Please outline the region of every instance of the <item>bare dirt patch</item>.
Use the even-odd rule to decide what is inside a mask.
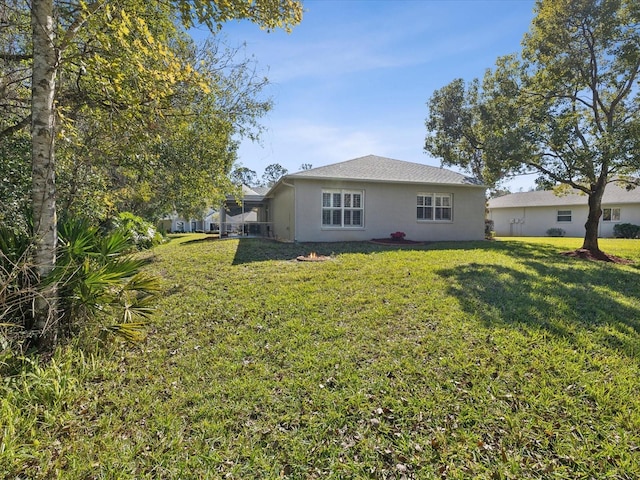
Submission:
[[[601,261],[614,263],[619,264],[630,264],[635,263],[631,260],[611,255],[601,251],[595,252],[585,249],[571,250],[573,251],[562,252],[561,255],[588,260],[595,261]]]
[[[310,262],[319,262],[329,260],[330,258],[329,256],[321,255],[316,254],[315,252],[311,252],[310,254],[306,255],[301,255],[297,257],[296,258],[297,261]]]

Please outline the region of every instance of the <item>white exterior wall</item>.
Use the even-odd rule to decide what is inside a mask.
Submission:
[[[274,193],[274,197],[270,199],[269,204],[270,214],[270,218],[273,228],[273,236],[276,240],[285,241],[295,241],[295,192],[294,187],[282,183]]]
[[[501,208],[494,208],[489,210],[488,218],[494,221],[494,229],[497,236],[547,236],[547,230],[551,228],[563,228],[566,237],[584,237],[588,210],[587,205],[572,205],[570,206],[523,207]],[[599,231],[599,237],[613,237],[613,228],[616,223],[625,223],[640,224],[640,206],[635,204],[609,205],[603,204],[603,208],[620,208],[620,221],[604,221],[600,218]],[[557,210],[572,210],[572,222],[557,222]]]
[[[274,229],[277,238],[306,242],[366,241],[375,238],[388,238],[393,231],[405,231],[407,239],[417,241],[478,240],[484,239],[485,191],[483,187],[472,187],[378,183],[339,181],[307,180],[295,179],[295,195],[292,188],[283,185],[279,188],[273,201]],[[360,228],[339,228],[322,226],[322,189],[335,189],[362,190],[364,194],[364,226]],[[417,196],[421,193],[453,194],[453,221],[417,221]],[[294,213],[293,221],[284,218]],[[295,199],[297,206],[287,208],[286,204],[293,205]],[[286,236],[295,231],[295,238]]]

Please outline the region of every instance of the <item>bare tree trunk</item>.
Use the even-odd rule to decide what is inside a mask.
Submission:
[[[602,212],[601,205],[602,199],[604,192],[605,186],[599,184],[596,188],[591,190],[593,193],[589,195],[588,200],[589,211],[587,221],[585,224],[585,235],[582,248],[590,251],[594,253],[600,252],[598,241],[598,237],[599,223]]]
[[[34,226],[34,234],[36,245],[34,259],[40,278],[44,279],[50,274],[55,265],[57,242],[57,232],[55,174],[54,141],[55,136],[54,125],[55,117],[54,104],[56,75],[59,63],[59,54],[54,43],[53,0],[32,0],[31,15],[33,42],[32,91],[32,202]],[[44,288],[35,305],[33,331],[37,338],[37,344],[43,350],[51,350],[57,342],[57,290],[54,284]]]

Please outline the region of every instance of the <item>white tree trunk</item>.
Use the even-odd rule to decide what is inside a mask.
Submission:
[[[54,125],[55,119],[54,102],[59,55],[54,42],[53,0],[32,0],[31,11],[31,18],[33,42],[32,91],[32,201],[34,228],[36,247],[34,258],[39,276],[43,278],[50,274],[55,265],[57,236],[54,142],[55,136]],[[38,337],[40,346],[44,348],[54,348],[57,338],[57,292],[54,285],[42,291],[42,295],[36,303],[33,330]]]

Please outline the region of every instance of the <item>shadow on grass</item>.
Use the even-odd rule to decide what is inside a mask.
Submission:
[[[181,245],[185,245],[203,243],[207,243],[212,241],[216,241],[220,240],[219,236],[217,235],[209,235],[205,237],[197,236],[194,238],[181,242]],[[170,238],[174,239],[178,239],[192,237],[197,234],[173,234]],[[229,238],[224,238],[222,240],[226,240]]]
[[[450,284],[449,293],[457,298],[465,311],[481,320],[488,326],[526,326],[540,329],[573,343],[579,333],[589,333],[591,340],[640,360],[640,307],[637,301],[640,293],[638,273],[626,269],[608,268],[603,264],[596,262],[586,264],[584,268],[571,268],[571,262],[581,260],[538,261],[535,257],[548,251],[540,246],[512,245],[514,254],[521,256],[523,268],[517,269],[502,265],[473,263],[439,271],[440,275]]]
[[[640,306],[637,300],[640,296],[640,277],[637,271],[603,263],[564,257],[559,254],[567,248],[541,243],[489,241],[463,242],[441,242],[422,245],[396,247],[363,242],[311,243],[282,243],[267,239],[241,238],[237,242],[232,261],[233,265],[274,260],[281,261],[293,261],[299,256],[314,252],[319,255],[336,256],[343,254],[376,254],[393,251],[421,252],[478,251],[498,254],[495,258],[485,263],[468,263],[437,271],[450,284],[449,293],[458,299],[463,309],[489,326],[529,326],[572,341],[581,333],[593,333],[592,338],[602,345],[623,352],[632,357],[640,359]],[[514,267],[499,263],[499,255],[516,258],[518,262]],[[229,240],[206,237],[184,243],[224,242]]]
[[[519,258],[541,259],[558,258],[565,249],[551,244],[538,243],[491,241],[448,241],[409,245],[398,245],[373,243],[365,241],[343,242],[323,242],[285,243],[263,238],[220,238],[215,235],[183,241],[181,245],[213,243],[231,241],[237,241],[237,247],[233,261],[234,265],[273,260],[283,261],[290,260],[314,252],[319,255],[332,256],[351,253],[370,254],[393,251],[445,251],[476,250],[489,251]],[[573,259],[577,262],[584,262],[587,260]]]
[[[369,242],[352,242],[282,243],[267,239],[245,238],[239,240],[233,264],[240,264],[272,260],[292,260],[301,255],[307,255],[311,252],[321,255],[333,256],[351,253],[368,254],[393,251],[431,251],[454,250],[489,250],[519,257],[527,257],[540,258],[558,255],[561,250],[550,245],[538,245],[522,243],[508,243],[489,241],[450,242],[439,242],[411,245],[385,245]],[[208,242],[212,240],[208,238],[189,241],[184,243],[201,242]]]
[[[283,243],[265,239],[239,239],[233,265],[272,260],[293,260],[300,256],[305,256],[314,251],[317,255],[334,256],[347,253],[358,253],[367,254],[395,250],[425,250],[425,245],[395,247],[365,242],[341,242],[329,243],[325,242]]]

